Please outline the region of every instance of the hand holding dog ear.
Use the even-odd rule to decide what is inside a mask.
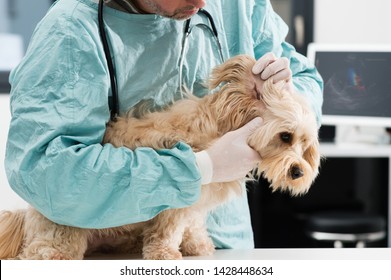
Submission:
[[[290,63],[288,59],[284,57],[277,58],[273,53],[269,52],[264,55],[259,59],[257,60],[252,69],[253,75],[259,75],[262,80],[266,80],[272,77],[275,84],[280,82],[285,81],[285,85],[283,88],[293,93],[294,86],[292,80],[292,73],[290,67]]]
[[[245,177],[249,171],[251,171],[260,160],[260,155],[248,145],[247,140],[250,135],[262,125],[262,118],[257,117],[242,127],[234,131],[229,132],[224,135],[215,142],[209,148],[204,151],[196,153],[197,163],[199,167],[202,179],[202,184],[233,181]]]

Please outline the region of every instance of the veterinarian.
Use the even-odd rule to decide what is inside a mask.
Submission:
[[[197,201],[202,183],[229,181],[241,177],[252,169],[259,157],[246,143],[247,136],[263,122],[257,118],[243,128],[225,135],[206,151],[194,153],[186,143],[178,143],[174,148],[155,151],[147,147],[133,150],[101,144],[110,113],[108,101],[112,91],[107,64],[98,28],[98,0],[59,0],[51,8],[36,28],[23,61],[11,74],[11,121],[5,161],[7,177],[14,191],[47,217],[57,223],[85,228],[102,228],[118,226],[150,219],[165,209],[185,207]],[[308,99],[319,118],[322,99],[322,81],[314,67],[290,45],[284,41],[288,31],[287,26],[273,10],[269,0],[222,1],[172,0],[112,0],[105,3],[103,17],[115,70],[119,99],[119,112],[123,113],[143,100],[153,107],[161,107],[181,97],[180,84],[185,85],[199,97],[207,93],[203,83],[211,69],[222,62],[213,33],[198,24],[212,25],[206,17],[196,13],[202,8],[212,16],[221,46],[223,59],[242,53],[250,54],[259,60],[252,70],[263,79],[271,77],[276,81],[285,80],[287,89],[301,91]],[[245,195],[211,213],[207,221],[209,232],[216,246],[220,248],[252,248],[254,244],[247,201]],[[186,47],[182,48],[185,19],[191,18],[191,28]]]

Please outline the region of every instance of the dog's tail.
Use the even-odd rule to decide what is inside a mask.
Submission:
[[[0,259],[6,259],[15,258],[18,254],[21,248],[23,242],[24,236],[24,221],[26,210],[18,210],[13,212],[9,211],[4,211],[0,212]]]

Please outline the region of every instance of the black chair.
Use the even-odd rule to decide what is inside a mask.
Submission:
[[[307,234],[312,240],[333,242],[334,248],[340,248],[345,247],[349,243],[361,248],[366,247],[368,243],[382,240],[386,235],[386,223],[385,218],[377,215],[371,215],[360,212],[336,211],[328,211],[311,214],[307,220],[305,229]]]

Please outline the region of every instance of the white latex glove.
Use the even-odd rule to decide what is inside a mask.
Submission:
[[[286,81],[285,82],[284,88],[289,91],[293,92],[294,87],[292,81],[292,73],[290,67],[290,63],[288,59],[284,57],[277,58],[273,53],[269,52],[264,55],[259,59],[256,62],[252,69],[253,74],[260,75],[261,80],[266,80],[272,77],[275,84],[282,81]]]
[[[247,142],[248,137],[262,124],[262,119],[257,117],[241,128],[231,132],[229,132],[224,135],[204,151],[195,153],[198,166],[199,167],[202,179],[202,184],[206,184],[214,182],[227,182],[236,180],[245,177],[249,171],[253,169],[260,160],[259,154],[248,145]]]

